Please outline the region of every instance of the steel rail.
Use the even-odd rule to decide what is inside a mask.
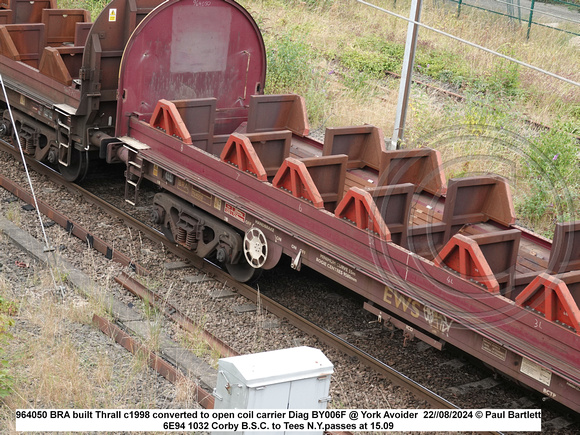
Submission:
[[[360,349],[356,347],[329,331],[320,327],[268,297],[264,296],[257,290],[244,284],[230,281],[229,285],[235,289],[238,293],[280,318],[285,319],[291,324],[307,334],[316,337],[322,342],[351,356],[357,357],[361,362],[390,380],[395,384],[406,389],[419,398],[426,401],[435,407],[449,409],[459,409],[457,406],[421,385]],[[185,329],[189,330],[194,323],[173,306],[169,304],[160,296],[126,274],[114,279],[125,288],[143,299],[147,299],[150,304],[166,313],[171,319],[177,319],[178,323],[185,322]],[[229,281],[231,277],[216,267],[215,274],[216,279],[221,282]],[[226,351],[236,354],[228,345]],[[204,336],[209,336],[212,341],[211,334],[205,332]],[[221,345],[221,339],[216,343]],[[194,331],[199,330],[196,326]],[[209,265],[212,268],[216,266]]]
[[[351,356],[357,357],[361,362],[390,380],[395,384],[406,389],[419,398],[426,401],[436,408],[458,409],[457,406],[421,385],[360,349],[356,347],[329,331],[320,327],[268,297],[265,296],[255,289],[239,282],[231,281],[231,277],[220,269],[208,263],[207,266],[217,280],[224,283],[228,282],[239,294],[260,306],[277,317],[285,319],[291,324],[307,334],[316,337],[322,342]],[[195,323],[171,305],[166,303],[163,298],[145,287],[137,281],[126,275],[122,275],[114,280],[136,295],[147,299],[153,306],[169,313],[171,318],[175,318],[187,325]],[[232,348],[227,347],[227,352]],[[191,327],[186,325],[186,329]]]
[[[189,260],[191,265],[212,275],[215,279],[232,287],[240,294],[280,318],[285,318],[291,324],[307,334],[315,336],[326,344],[360,360],[364,364],[373,370],[382,375],[396,385],[403,387],[419,399],[424,400],[435,408],[448,409],[460,409],[457,406],[360,349],[354,346],[332,333],[318,326],[271,299],[263,295],[258,291],[244,284],[232,280],[230,275],[216,266],[196,256],[187,250],[169,242],[160,232],[152,228],[79,186],[65,181],[59,176],[56,181],[70,190],[81,194],[93,204],[98,206],[112,216],[120,218],[132,227],[140,231],[147,237],[157,242],[163,243],[166,248],[177,255]],[[33,159],[29,159],[34,167],[40,173],[54,177],[55,172]],[[21,192],[27,193],[21,188]]]
[[[142,344],[138,342],[121,329],[106,319],[94,314],[92,321],[103,333],[113,339],[119,344],[134,355],[143,355],[147,360],[149,366],[156,371],[173,384],[187,382],[189,379],[176,368]],[[196,399],[199,404],[207,409],[214,409],[214,397],[197,384],[195,384]]]
[[[27,163],[37,173],[48,177],[54,182],[64,187],[73,194],[79,194],[88,202],[100,208],[106,213],[116,218],[120,218],[126,225],[147,235],[150,240],[157,243],[164,244],[169,251],[178,256],[187,258],[195,267],[203,270],[205,262],[200,259],[189,251],[174,244],[169,243],[166,237],[159,231],[151,227],[78,185],[64,180],[59,173],[43,164],[32,158],[27,158]],[[120,263],[131,267],[137,274],[149,274],[146,269],[124,256],[119,256],[120,253],[104,242],[99,239],[94,239],[98,241],[93,246],[108,258],[117,260],[117,256],[121,257]],[[80,225],[73,224],[66,224],[69,220],[65,218],[65,225],[62,224],[63,219],[58,219],[59,214],[55,209],[44,202],[40,201],[43,205],[40,211],[46,210],[45,215],[67,230],[72,229],[72,235],[80,234],[79,239],[86,240],[86,236],[91,234],[87,231],[85,235]],[[12,185],[8,190],[29,204],[31,196],[25,189],[18,187],[6,177],[2,177],[6,182],[6,186]],[[0,140],[0,144],[4,144],[4,150],[19,159],[20,157],[15,148],[5,141]],[[107,254],[107,249],[112,250],[113,254],[112,258]],[[52,216],[57,217],[57,221]]]
[[[355,357],[374,371],[384,376],[394,384],[402,387],[418,398],[427,402],[436,409],[460,409],[457,406],[367,353],[327,330],[318,326],[273,300],[263,295],[257,290],[244,284],[236,282],[230,282],[230,286],[234,288],[238,293],[280,318],[284,318],[291,324],[307,334],[316,337],[324,343],[351,356]],[[129,277],[121,277],[119,281],[124,282],[123,286],[133,292],[130,288],[136,288],[135,294],[141,297],[146,296],[151,304],[157,308],[163,309],[166,301],[154,292],[146,288],[137,281]],[[216,279],[222,282],[230,281],[231,277],[210,263],[208,266],[215,274]],[[167,306],[172,313],[172,317],[183,318],[188,318],[179,312],[175,307]],[[496,434],[501,432],[488,431],[481,433]]]
[[[73,235],[86,242],[91,247],[95,249],[106,257],[132,269],[137,273],[141,275],[147,275],[149,272],[143,267],[136,263],[130,258],[117,250],[109,244],[96,236],[79,224],[69,219],[61,213],[41,200],[37,200],[37,204],[40,212],[53,221],[65,229],[68,233]],[[34,204],[33,199],[31,194],[17,184],[0,174],[0,187],[2,187],[28,204]]]
[[[114,280],[124,288],[143,300],[147,300],[150,305],[159,310],[167,317],[172,320],[185,330],[189,332],[197,334],[213,349],[218,352],[223,357],[236,356],[240,354],[218,338],[204,329],[158,294],[152,291],[135,279],[123,272],[118,276]]]
[[[391,367],[375,358],[366,352],[349,343],[335,334],[317,325],[273,300],[263,295],[259,291],[240,283],[235,283],[236,290],[242,295],[278,317],[285,319],[291,324],[307,334],[316,337],[325,344],[346,354],[357,358],[365,365],[388,379],[394,384],[402,387],[418,398],[426,401],[435,408],[448,409],[459,409],[459,407]]]

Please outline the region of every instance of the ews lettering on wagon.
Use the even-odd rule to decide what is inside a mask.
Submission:
[[[454,321],[442,314],[433,310],[410,297],[403,294],[392,288],[385,286],[383,297],[384,302],[408,314],[417,319],[422,318],[431,328],[431,332],[439,335],[443,334],[447,336]]]
[[[384,290],[383,300],[389,304],[397,308],[402,310],[406,313],[409,312],[414,318],[419,318],[421,313],[421,304],[418,302],[407,296],[403,295],[397,291],[385,285],[385,292]]]

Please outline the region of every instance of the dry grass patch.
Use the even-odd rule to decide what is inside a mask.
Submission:
[[[104,312],[103,301],[97,299],[90,301],[68,292],[63,300],[54,297],[53,288],[43,286],[49,274],[45,269],[24,283],[15,283],[0,274],[0,297],[13,300],[18,307],[18,313],[11,331],[13,337],[5,348],[4,358],[13,381],[11,394],[3,398],[0,407],[0,426],[14,432],[13,413],[17,408],[150,408],[171,406],[175,392],[174,388],[166,381],[160,381],[157,374],[153,373],[142,356],[133,356],[115,344],[92,325],[93,312]]]

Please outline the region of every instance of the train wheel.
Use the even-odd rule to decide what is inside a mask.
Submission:
[[[69,165],[65,166],[60,163],[58,164],[59,170],[61,174],[67,181],[74,182],[79,182],[83,180],[88,173],[89,165],[89,153],[85,151],[80,151],[74,148],[69,152],[72,152],[71,161]]]
[[[268,254],[268,247],[267,240],[263,232],[257,228],[251,228],[245,235],[243,243],[243,249],[245,258],[250,265],[255,268],[260,268],[265,264]]]
[[[253,267],[249,264],[245,258],[245,256],[241,256],[240,260],[237,264],[226,263],[226,268],[228,272],[236,281],[244,283],[249,283],[258,280],[262,273],[262,268],[257,269]]]

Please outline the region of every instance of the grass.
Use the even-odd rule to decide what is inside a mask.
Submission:
[[[320,83],[322,95],[327,84],[318,80],[320,70],[310,72],[314,66],[341,71],[356,71],[371,79],[384,78],[384,71],[400,72],[404,48],[406,25],[402,20],[383,14],[350,0],[339,2],[324,2],[315,6],[308,2],[254,1],[248,0],[243,3],[260,17],[269,53],[270,67],[274,54],[281,53],[280,61],[288,61],[281,46],[287,45],[289,40],[301,49],[302,54],[312,56],[290,59],[286,66],[292,70],[301,69],[298,82],[294,82],[293,88],[298,94],[304,83]],[[573,122],[580,122],[577,112],[579,89],[512,63],[421,28],[416,59],[416,71],[430,78],[453,86],[459,91],[494,95],[498,97],[515,99],[522,113],[526,113],[533,119],[551,126],[557,118],[566,118]],[[576,49],[568,44],[569,36],[547,29],[538,28],[530,42],[525,39],[525,29],[510,29],[503,18],[473,10],[457,19],[451,11],[432,3],[425,3],[423,14],[423,21],[445,31],[574,80],[580,81],[580,65]],[[392,1],[376,1],[377,4],[406,15],[409,2],[398,1],[393,9]],[[279,92],[277,67],[268,72],[267,92]],[[383,120],[381,126],[387,131],[393,127]],[[338,117],[329,124],[340,125]]]
[[[580,177],[577,173],[576,143],[573,135],[580,136],[580,89],[574,86],[421,28],[419,34],[415,64],[415,76],[466,96],[465,101],[457,101],[434,94],[418,86],[412,88],[409,111],[407,115],[405,146],[441,146],[444,161],[469,160],[478,140],[487,145],[493,139],[470,134],[471,145],[448,147],[436,141],[436,131],[463,126],[468,130],[476,125],[486,133],[498,128],[514,133],[505,145],[505,151],[516,147],[523,150],[514,164],[522,168],[517,174],[516,210],[522,224],[535,228],[543,234],[551,236],[554,222],[572,217],[580,190]],[[313,129],[367,123],[381,127],[388,139],[393,129],[398,92],[398,80],[387,75],[388,70],[400,74],[407,25],[404,21],[362,5],[353,0],[319,2],[268,0],[244,0],[243,4],[258,18],[268,49],[267,93],[294,92],[304,94]],[[503,17],[476,10],[465,10],[458,19],[454,7],[446,8],[442,2],[428,2],[423,5],[422,21],[431,26],[575,81],[580,82],[580,58],[577,48],[570,44],[571,35],[535,26],[530,39],[526,39],[527,26],[512,27]],[[454,170],[457,174],[492,173],[507,172],[494,156],[487,162],[480,156],[476,159],[479,169],[470,162],[468,171]],[[375,4],[403,15],[408,16],[409,1],[375,0]],[[538,129],[529,120],[552,127],[549,133]],[[565,190],[567,200],[560,198]]]
[[[18,226],[20,225],[22,218],[22,213],[21,205],[17,202],[11,202],[8,206],[7,210],[5,212],[6,218],[13,223]]]
[[[265,92],[270,93],[298,93],[305,97],[312,132],[327,127],[369,123],[382,128],[387,139],[392,133],[398,95],[398,80],[387,75],[389,71],[399,73],[402,65],[407,24],[404,20],[385,14],[352,0],[242,0],[241,4],[248,9],[261,28],[267,49],[268,71]],[[418,77],[467,96],[463,103],[435,95],[417,86],[412,89],[404,146],[413,147],[431,135],[435,129],[457,125],[480,125],[503,128],[529,140],[540,151],[545,147],[537,141],[548,140],[548,147],[573,147],[573,139],[567,140],[566,134],[580,135],[580,92],[579,88],[448,38],[421,27],[415,62],[415,73]],[[577,49],[570,43],[571,35],[535,25],[528,41],[526,24],[513,25],[505,17],[466,7],[458,18],[455,4],[434,1],[423,3],[422,22],[451,34],[576,81],[580,82],[580,57]],[[549,226],[538,216],[555,198],[534,196],[518,203],[518,210],[527,224],[540,228]],[[404,16],[408,15],[411,0],[374,0],[374,4]],[[559,171],[570,177],[566,182],[574,199],[579,184],[571,160],[565,160],[571,166],[564,170],[558,162]],[[103,5],[101,0],[82,2],[76,0],[70,4],[90,9],[94,18]],[[558,140],[532,128],[526,121],[532,121],[549,126],[557,131]],[[539,187],[531,177],[529,192],[537,192]],[[456,155],[443,155],[444,160],[454,160]],[[569,215],[568,210],[557,214],[562,217]]]
[[[88,301],[71,293],[63,300],[56,300],[50,290],[42,292],[48,271],[44,270],[29,278],[29,283],[11,283],[7,276],[0,274],[0,359],[0,427],[7,431],[14,431],[13,410],[21,408],[143,408],[163,407],[163,401],[168,399],[163,391],[158,390],[155,382],[150,381],[158,375],[152,373],[142,357],[132,356],[123,349],[110,348],[95,352],[95,343],[100,340],[107,341],[92,324],[93,312],[102,313],[103,309],[99,301]],[[192,403],[192,396],[184,390],[179,394],[185,406]],[[6,327],[14,323],[12,319],[16,313],[18,322],[10,331],[14,337],[5,334]],[[26,288],[34,288],[32,292],[26,292]]]
[[[578,147],[563,128],[544,132],[531,140],[532,150],[530,164],[525,167],[525,175],[528,181],[528,192],[516,205],[516,209],[519,214],[527,219],[527,225],[551,236],[553,223],[578,220],[576,213],[580,192],[580,178],[577,172],[578,160]]]
[[[78,299],[70,299],[64,304],[57,304],[51,292],[46,292],[42,295],[33,295],[29,297],[19,297],[8,288],[3,288],[1,297],[19,307],[18,314],[19,322],[27,322],[33,326],[25,331],[19,330],[17,338],[8,349],[5,356],[13,382],[11,386],[12,394],[4,402],[9,408],[34,407],[51,404],[57,407],[67,407],[73,403],[79,407],[89,407],[96,405],[91,385],[88,374],[82,370],[83,361],[82,350],[75,347],[67,330],[70,319],[82,319],[84,326],[90,323],[90,307]],[[43,277],[31,277],[31,285],[42,287]],[[97,370],[89,375],[97,379],[101,377]]]
[[[104,0],[58,0],[58,8],[80,8],[85,9],[89,11],[91,16],[91,20],[94,21],[109,2],[110,1]]]
[[[14,381],[9,369],[9,362],[5,355],[6,351],[5,348],[13,337],[9,330],[14,324],[13,316],[17,314],[17,308],[16,304],[0,295],[0,398],[6,397],[11,393]],[[0,288],[3,289],[2,294],[5,291],[8,284],[4,277],[0,276]]]

